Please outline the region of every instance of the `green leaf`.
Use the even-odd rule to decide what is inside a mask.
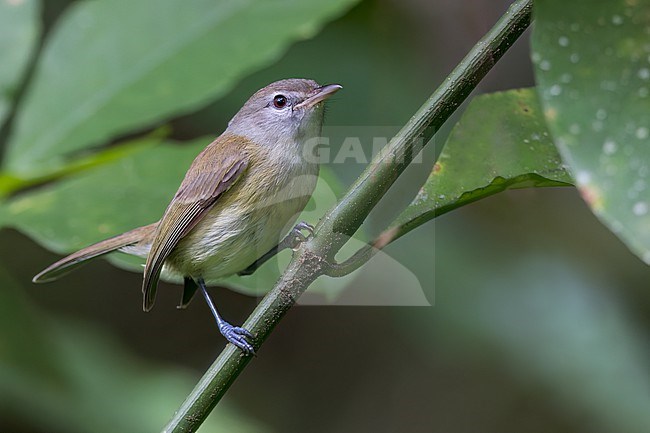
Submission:
[[[650,34],[647,29],[650,15],[650,2],[645,0],[632,2],[623,0],[575,1],[544,0],[536,3],[536,24],[533,36],[533,58],[538,88],[549,129],[585,200],[595,214],[645,262],[650,264],[650,146]]]
[[[158,220],[175,192],[192,160],[212,139],[204,138],[184,145],[167,143],[153,147],[143,142],[134,152],[112,162],[17,196],[6,203],[5,208],[6,224],[22,231],[50,249],[63,254],[108,237]]]
[[[162,141],[166,128],[162,128],[142,138],[130,141],[124,142],[119,145],[110,147],[74,160],[52,172],[43,174],[39,176],[27,178],[18,177],[10,174],[0,172],[0,198],[7,196],[22,190],[49,182],[52,182],[67,176],[115,161],[130,154],[155,145]],[[3,223],[0,219],[0,227]]]
[[[452,131],[427,181],[414,200],[393,225],[401,228],[403,234],[434,217],[475,201],[508,189],[533,187],[566,186],[572,182],[562,166],[560,158],[547,132],[534,89],[522,89],[483,95],[474,99]]]
[[[271,63],[295,40],[312,37],[327,20],[339,14],[357,0],[312,1],[296,0],[257,0],[245,2],[233,0],[160,0],[155,3],[124,1],[92,1],[75,3],[62,18],[46,45],[18,118],[15,132],[9,144],[5,168],[13,173],[28,176],[55,169],[72,152],[104,142],[119,135],[192,110],[225,93],[244,75]]]
[[[40,3],[36,0],[5,0],[0,2],[0,60],[0,108],[0,125],[4,120],[12,102],[16,88],[20,83],[21,79],[37,41],[40,31],[39,9]]]

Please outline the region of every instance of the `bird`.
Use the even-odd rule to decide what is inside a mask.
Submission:
[[[35,283],[52,281],[92,259],[115,251],[119,251],[146,259],[142,286],[144,311],[150,311],[154,304],[159,277],[182,278],[185,284],[180,307],[185,307],[197,290],[201,291],[217,323],[220,333],[231,343],[247,354],[255,354],[252,332],[244,328],[232,325],[221,316],[207,290],[207,284],[235,274],[247,275],[268,258],[293,240],[305,240],[301,230],[314,230],[311,225],[301,222],[283,239],[286,229],[294,224],[298,215],[305,207],[316,185],[319,168],[318,159],[306,154],[307,144],[320,138],[324,117],[324,101],[343,87],[338,84],[320,85],[314,80],[293,78],[274,82],[255,92],[229,122],[225,130],[195,158],[159,221],[129,231],[86,247],[59,260],[33,277]]]

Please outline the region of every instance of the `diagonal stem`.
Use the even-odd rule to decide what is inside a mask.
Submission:
[[[373,160],[334,209],[327,213],[316,229],[316,233],[327,233],[328,237],[322,236],[320,244],[328,253],[327,257],[331,259],[345,242],[353,235],[367,216],[421,149],[475,88],[480,81],[530,24],[532,8],[532,0],[518,0],[513,3],[508,10],[488,33],[480,40],[401,130]]]
[[[314,236],[300,246],[280,279],[272,290],[265,296],[243,326],[255,335],[254,347],[258,348],[298,298],[317,277],[327,273],[334,256],[361,224],[420,149],[417,143],[426,143],[466,98],[497,61],[528,27],[531,20],[532,0],[517,0],[482,40],[477,43],[469,53],[411,119],[371,163],[353,185],[337,206],[327,213],[316,228]],[[251,358],[229,344],[207,371],[165,428],[164,432],[195,432],[236,378],[243,370]]]

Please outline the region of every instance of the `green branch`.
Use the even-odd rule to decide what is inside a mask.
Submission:
[[[255,346],[259,347],[297,299],[317,277],[331,272],[335,255],[360,226],[374,207],[420,150],[416,143],[427,143],[438,129],[467,97],[480,81],[530,24],[532,5],[532,0],[517,0],[491,30],[469,53],[411,119],[372,162],[352,186],[337,206],[327,213],[317,226],[313,237],[300,246],[284,273],[273,289],[266,295],[244,324],[255,336]],[[229,344],[208,370],[165,428],[164,432],[195,432],[236,378],[243,370],[251,358]]]

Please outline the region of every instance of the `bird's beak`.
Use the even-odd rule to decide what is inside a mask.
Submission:
[[[306,99],[302,102],[296,105],[295,108],[310,108],[319,103],[327,99],[332,95],[342,88],[342,86],[338,84],[328,84],[330,85],[321,86],[314,90],[313,94]]]

